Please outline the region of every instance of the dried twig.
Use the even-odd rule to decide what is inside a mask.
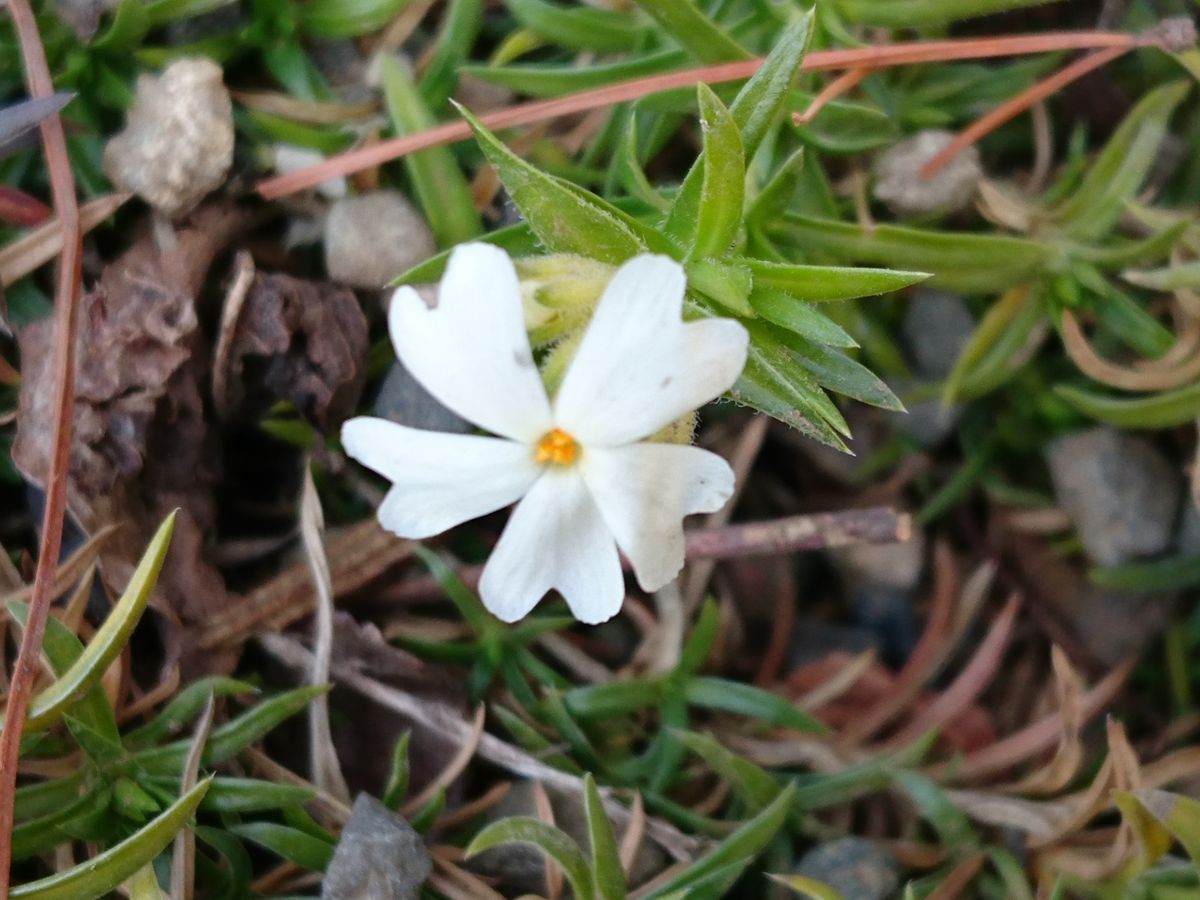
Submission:
[[[1116,59],[1134,46],[1112,46],[1098,50],[1083,57],[1035,84],[1006,101],[977,120],[961,132],[944,148],[922,167],[920,174],[923,178],[930,178],[943,168],[950,160],[985,136],[1042,100],[1061,90],[1074,81]]]
[[[66,486],[73,413],[73,386],[75,343],[81,270],[82,235],[73,177],[61,120],[56,114],[40,122],[40,128],[58,222],[63,236],[55,306],[55,337],[53,370],[55,375],[53,439],[37,567],[26,627],[22,636],[6,706],[5,728],[0,733],[0,836],[13,833],[15,788],[21,736],[52,594],[54,578],[60,551],[66,500]],[[45,54],[28,0],[10,0],[8,8],[18,35],[30,97],[48,97],[54,92]],[[10,878],[11,842],[3,839],[0,843],[0,900],[7,900]]]
[[[908,541],[912,530],[911,516],[886,507],[803,515],[736,525],[692,530],[686,534],[686,552],[688,560],[714,560],[783,554],[824,549],[860,543],[881,544]],[[443,593],[439,583],[430,576],[407,581],[383,593],[390,602],[403,603],[440,597]],[[466,566],[456,573],[471,588],[477,587],[483,566]],[[628,561],[622,557],[623,568],[629,569]]]
[[[1112,32],[1060,32],[1047,34],[905,43],[874,47],[809,52],[800,67],[800,71],[824,71],[859,68],[876,68],[930,62],[945,62],[1077,49],[1114,48],[1126,49],[1162,45],[1162,38],[1156,35],[1139,36]],[[763,64],[761,57],[635,79],[558,98],[520,104],[480,116],[480,121],[491,130],[524,125],[635,99],[658,92],[692,86],[699,83],[716,84],[748,78]],[[451,122],[417,133],[346,152],[313,167],[264,180],[255,189],[266,199],[276,199],[315,185],[330,178],[347,175],[400,158],[406,154],[470,137],[470,127],[464,122]]]
[[[328,683],[334,636],[334,607],[331,576],[321,537],[324,526],[323,512],[312,477],[311,469],[306,460],[300,510],[300,531],[317,601],[314,628],[314,664],[309,678],[313,684],[322,685]],[[318,788],[343,800],[349,800],[349,790],[341,771],[333,741],[329,718],[328,696],[323,694],[309,703],[309,728],[311,777]]]
[[[334,662],[333,675],[342,684],[455,744],[460,745],[472,739],[472,725],[455,709],[443,703],[423,699],[375,680],[347,665]],[[477,756],[516,775],[539,780],[551,789],[582,796],[583,779],[549,766],[530,754],[484,731],[479,738]],[[676,859],[688,861],[694,858],[703,847],[702,842],[659,819],[647,816],[645,833]],[[257,637],[258,644],[292,669],[304,670],[311,665],[312,654],[297,641],[280,634],[264,634]],[[618,825],[626,826],[633,819],[630,809],[618,801],[608,789],[601,788],[607,814]]]

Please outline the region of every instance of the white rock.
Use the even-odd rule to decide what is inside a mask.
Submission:
[[[875,175],[874,196],[899,216],[920,216],[935,213],[949,213],[963,209],[971,202],[983,173],[978,152],[974,146],[964,149],[931,178],[923,178],[919,171],[954,139],[952,132],[940,130],[926,130],[894,145],[877,158],[874,169]]]
[[[110,140],[103,155],[103,170],[117,187],[133,192],[172,219],[184,215],[224,182],[233,161],[234,137],[231,99],[224,85],[221,68],[208,59],[188,58],[175,61],[159,76],[143,75],[138,78],[135,99],[128,112],[126,128]]]
[[[324,243],[326,267],[330,279],[361,288],[381,288],[414,265],[432,256],[437,250],[434,237],[423,217],[400,193],[392,191],[378,191],[339,200],[330,209],[326,218]]]

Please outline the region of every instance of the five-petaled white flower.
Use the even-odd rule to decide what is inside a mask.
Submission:
[[[449,434],[414,429],[377,418],[359,417],[346,422],[341,437],[347,453],[394,483],[377,513],[381,525],[404,538],[424,538],[519,501],[483,571],[479,590],[485,607],[508,623],[524,617],[549,590],[557,589],[579,621],[596,624],[612,617],[623,603],[624,585],[617,547],[627,556],[643,590],[658,590],[676,576],[684,564],[683,516],[720,509],[732,494],[735,477],[724,459],[700,448],[644,440],[730,388],[744,367],[748,337],[744,328],[733,320],[709,319],[685,323],[681,317],[686,278],[681,265],[663,256],[642,255],[622,265],[609,282],[554,398],[548,398],[523,325],[521,289],[511,260],[502,250],[482,243],[455,248],[439,288],[437,306],[430,309],[410,287],[399,288],[392,301],[388,322],[397,355],[413,376],[445,406],[497,437]]]

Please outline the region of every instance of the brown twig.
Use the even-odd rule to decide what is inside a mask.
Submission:
[[[1114,60],[1133,47],[1109,46],[1086,55],[1014,96],[977,120],[961,132],[941,151],[922,167],[920,174],[922,178],[930,178],[943,168],[949,161],[981,138],[1036,104],[1092,71]]]
[[[772,555],[832,548],[860,543],[881,544],[908,541],[912,528],[910,515],[884,507],[804,515],[721,527],[697,529],[686,533],[686,556],[689,561],[713,560]],[[381,593],[379,598],[392,603],[404,603],[437,598],[443,593],[439,583],[430,576],[407,581]],[[477,587],[483,566],[468,566],[460,569],[457,574],[468,587]],[[629,562],[622,556],[622,567],[629,570]]]
[[[796,111],[792,115],[792,120],[795,125],[802,126],[809,124],[825,106],[847,93],[864,80],[873,70],[867,67],[859,67],[847,71],[833,80],[813,98],[809,105],[802,113]]]
[[[82,238],[74,182],[61,119],[56,114],[41,122],[40,127],[54,204],[63,237],[55,305],[54,371],[55,375],[53,448],[49,465],[39,553],[28,617],[19,648],[6,708],[6,726],[0,734],[0,835],[11,835],[14,822],[15,786],[21,737],[50,603],[61,543],[66,500],[66,486],[73,413],[73,387],[75,338],[78,315],[78,292],[81,275]],[[54,93],[44,50],[28,0],[10,0],[8,6],[19,40],[29,93],[34,98]],[[10,880],[11,841],[0,839],[0,900],[7,900]]]
[[[1137,47],[1160,46],[1163,38],[1153,35],[1142,36],[1112,32],[1060,32],[1035,35],[904,43],[883,46],[816,51],[805,56],[800,71],[824,71],[861,68],[873,69],[926,62],[944,62],[1079,49],[1113,48],[1123,51]],[[634,79],[561,97],[519,104],[481,116],[480,121],[490,129],[513,127],[620,103],[661,91],[692,86],[699,83],[716,84],[748,78],[758,70],[764,60],[757,58]],[[262,181],[255,188],[264,199],[274,200],[325,181],[389,162],[416,151],[469,138],[471,131],[465,121],[446,123],[427,130],[343,153],[315,166]]]

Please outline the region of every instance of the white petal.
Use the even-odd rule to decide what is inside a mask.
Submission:
[[[502,621],[514,622],[526,615],[549,590],[556,589],[565,599],[576,619],[591,625],[606,621],[618,612],[624,599],[624,582],[615,543],[576,469],[547,469],[515,509],[480,579],[480,595],[485,606]]]
[[[394,483],[377,513],[382,526],[402,537],[416,539],[432,536],[461,523],[512,504],[526,492],[541,473],[528,446],[505,439],[433,432],[409,428],[383,419],[359,416],[346,422],[342,429],[342,442],[347,454]]]
[[[437,307],[430,310],[411,287],[400,287],[393,297],[389,315],[390,333],[399,358],[420,384],[448,408],[490,432],[531,443],[551,428],[548,400],[530,349],[523,319],[521,292],[513,264],[505,252],[490,245],[475,243],[455,247],[439,287]]]
[[[718,455],[696,447],[654,443],[639,443],[616,448],[586,448],[580,464],[585,482],[618,546],[630,561],[642,589],[656,591],[676,577],[684,564],[685,548],[682,520],[686,515],[716,511],[724,505],[733,493],[735,477],[729,465]]]
[[[734,320],[712,319],[683,323],[681,316],[686,279],[682,266],[666,257],[642,255],[622,265],[602,295],[586,333],[555,398],[555,423],[585,445],[614,446],[645,438],[732,387],[744,366],[748,341],[746,330]]]

